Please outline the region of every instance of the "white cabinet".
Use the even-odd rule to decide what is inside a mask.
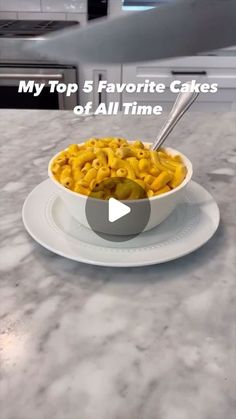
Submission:
[[[141,83],[146,80],[155,81],[157,84],[162,82],[168,87],[164,93],[124,93],[122,96],[122,102],[129,102],[136,101],[140,104],[158,104],[162,105],[164,110],[168,110],[172,105],[177,95],[173,93],[168,89],[171,82],[175,80],[186,81],[194,79],[202,83],[218,83],[218,93],[201,93],[192,108],[196,110],[229,110],[235,108],[236,98],[236,57],[206,56],[196,56],[169,60],[155,61],[125,65],[123,66],[122,75],[122,81],[126,83]]]
[[[183,82],[194,79],[201,83],[218,84],[218,89],[217,93],[201,93],[191,109],[192,110],[207,110],[211,111],[218,110],[226,111],[235,109],[236,105],[236,56],[197,56],[167,60],[146,62],[112,66],[110,65],[95,64],[91,65],[79,64],[79,76],[80,94],[79,103],[84,106],[88,101],[93,101],[93,110],[95,110],[100,103],[118,102],[123,103],[136,101],[140,104],[147,105],[161,105],[163,109],[168,111],[171,107],[176,98],[176,94],[169,91],[170,83],[175,80],[179,80]],[[104,93],[97,93],[97,87],[99,80],[106,80],[110,83],[143,83],[146,79],[158,83],[164,83],[167,87],[165,93]],[[84,93],[82,90],[85,80],[93,80],[94,88],[92,93]]]

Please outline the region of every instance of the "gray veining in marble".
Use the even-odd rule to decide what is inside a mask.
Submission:
[[[119,135],[150,140],[155,136],[165,117],[101,117],[77,118],[72,112],[0,110],[1,151],[0,180],[2,189],[1,198],[0,322],[0,419],[11,419],[235,419],[236,364],[235,301],[236,259],[235,241],[236,231],[235,210],[236,170],[236,113],[217,114],[189,113],[182,119],[169,139],[169,145],[175,146],[187,154],[194,164],[194,178],[211,192],[219,204],[222,224],[213,239],[193,254],[173,262],[162,265],[142,268],[118,269],[94,267],[69,261],[51,253],[34,242],[24,229],[21,218],[21,207],[31,189],[47,177],[47,162],[53,154],[68,144],[95,135]]]

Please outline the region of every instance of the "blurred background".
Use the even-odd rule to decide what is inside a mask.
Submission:
[[[124,13],[141,12],[148,8],[161,5],[170,0],[43,0],[0,0],[0,108],[57,109],[72,109],[78,104],[84,105],[91,100],[95,108],[102,102],[116,101],[123,102],[130,102],[135,100],[140,104],[161,104],[165,110],[169,110],[176,96],[168,90],[161,95],[148,93],[130,94],[125,93],[121,94],[98,94],[95,89],[91,95],[83,93],[80,87],[79,92],[69,97],[58,93],[50,94],[46,88],[39,97],[35,97],[31,94],[17,94],[19,80],[33,79],[40,82],[46,82],[54,79],[66,83],[78,83],[82,87],[85,80],[93,80],[95,85],[101,80],[107,80],[114,83],[138,83],[147,79],[164,83],[168,86],[170,82],[176,79],[185,81],[194,79],[204,83],[218,83],[219,89],[216,94],[202,94],[191,110],[218,111],[236,110],[236,46],[222,50],[212,51],[194,56],[168,60],[137,63],[125,65],[87,65],[76,59],[72,62],[58,62],[36,54],[23,52],[21,47],[29,40],[38,38],[42,39],[50,32],[61,29],[71,25],[83,25],[91,24],[94,19],[105,17],[109,18]]]

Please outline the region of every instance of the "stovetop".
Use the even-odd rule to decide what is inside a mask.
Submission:
[[[0,20],[0,37],[8,38],[11,37],[35,37],[42,36],[51,32],[70,27],[71,26],[79,24],[79,22],[73,21],[65,21],[43,20]]]

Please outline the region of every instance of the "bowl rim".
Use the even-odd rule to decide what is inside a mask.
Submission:
[[[172,195],[184,188],[190,181],[192,177],[193,173],[193,166],[191,162],[187,156],[181,152],[171,147],[163,147],[163,149],[174,155],[178,155],[182,158],[187,169],[187,173],[185,178],[181,184],[172,190],[160,195],[145,198],[141,199],[127,200],[123,200],[123,202],[142,202],[146,200],[152,201],[161,199],[168,196]],[[67,150],[68,147],[62,150],[61,150],[54,155],[50,160],[48,164],[48,175],[55,185],[64,191],[77,197],[85,200],[88,198],[92,199],[92,200],[105,202],[103,199],[90,197],[71,190],[67,188],[55,179],[52,173],[51,169],[52,163],[56,157],[60,155],[61,152]],[[142,141],[142,143],[148,146],[153,145],[150,142]],[[85,143],[83,142],[76,144],[82,145]],[[136,141],[129,141],[129,143],[133,143]]]

